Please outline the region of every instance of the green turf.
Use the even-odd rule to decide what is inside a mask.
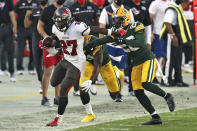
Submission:
[[[159,125],[143,126],[139,124],[148,121],[150,118],[150,116],[140,117],[114,121],[101,124],[93,125],[79,128],[70,130],[71,131],[197,131],[197,108],[193,108],[193,109],[182,110],[180,111],[176,111],[172,113],[164,113],[160,114],[162,118],[163,122],[163,124],[161,125]]]

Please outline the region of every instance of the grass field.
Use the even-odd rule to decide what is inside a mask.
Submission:
[[[141,117],[133,118],[122,120],[114,121],[101,124],[93,125],[79,128],[70,130],[68,131],[197,131],[197,108],[191,108],[193,109],[188,109],[184,110],[176,111],[172,113],[162,113],[161,116],[164,124],[160,125],[147,126],[143,126],[139,123],[142,123],[148,121],[150,118],[150,116]]]

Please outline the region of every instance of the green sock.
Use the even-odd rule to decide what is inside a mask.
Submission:
[[[149,99],[144,92],[144,90],[136,90],[135,93],[135,95],[138,100],[145,109],[151,114],[154,112],[155,112],[155,110],[151,103]]]
[[[152,83],[148,82],[143,82],[145,83],[142,83],[143,88],[149,91],[162,97],[164,97],[166,94],[167,93],[158,86]]]

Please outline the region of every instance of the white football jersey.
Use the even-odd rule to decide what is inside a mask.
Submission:
[[[86,59],[85,55],[83,51],[84,38],[83,35],[85,35],[89,34],[90,30],[90,29],[86,24],[82,22],[78,22],[74,21],[68,29],[64,32],[59,31],[55,25],[53,25],[52,29],[52,33],[56,35],[60,41],[60,43],[64,53],[64,58],[71,63],[76,67],[82,72],[85,66]]]

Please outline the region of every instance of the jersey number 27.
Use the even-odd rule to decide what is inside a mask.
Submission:
[[[64,40],[61,40],[60,43],[63,49],[64,53],[69,55],[73,56],[77,55],[77,50],[76,52],[77,45],[77,41],[76,40],[68,41],[67,39],[66,43]],[[67,50],[68,46],[72,46],[72,51],[68,52],[70,51]]]

